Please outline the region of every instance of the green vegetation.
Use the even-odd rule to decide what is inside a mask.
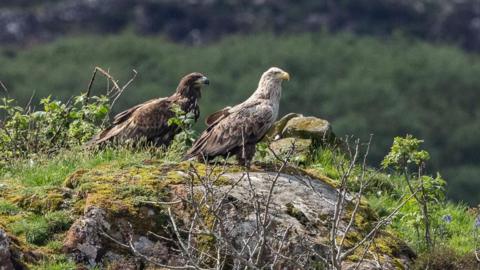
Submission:
[[[38,265],[32,266],[31,270],[74,270],[78,269],[76,265],[65,257],[63,256],[54,256],[50,259],[48,259],[44,261]]]
[[[423,171],[426,167],[426,164],[430,157],[428,152],[424,150],[420,150],[420,144],[424,142],[408,135],[404,138],[400,137],[396,137],[389,153],[382,162],[382,165],[385,169],[391,166],[396,169],[398,173],[402,174],[406,182],[410,192],[415,199],[421,211],[418,211],[418,219],[423,219],[423,224],[424,238],[426,249],[429,250],[433,247],[431,224],[431,217],[432,207],[438,207],[439,203],[444,199],[444,190],[445,182],[439,175],[435,178],[429,176],[423,175]],[[418,230],[419,224],[413,224]]]
[[[479,225],[476,226],[478,209],[469,209],[467,205],[449,202],[444,199],[444,189],[440,188],[427,189],[426,194],[431,200],[427,201],[429,223],[431,234],[431,244],[429,248],[425,238],[425,225],[422,204],[413,198],[402,207],[388,227],[387,231],[397,236],[408,244],[418,256],[412,269],[477,269],[478,265],[473,252],[477,246]],[[369,169],[366,174],[371,182],[365,194],[369,206],[374,209],[379,218],[385,217],[395,209],[403,198],[411,192],[403,174],[388,174]],[[325,148],[317,156],[309,167],[327,174],[337,182],[339,173],[337,169],[335,159],[343,157]],[[359,176],[361,170],[357,169],[352,177],[351,190],[359,189],[354,179]],[[412,182],[416,190],[421,183],[417,180]],[[381,239],[376,245],[381,245]],[[429,177],[433,180],[439,179]],[[429,185],[424,181],[425,186]]]
[[[33,155],[41,153],[54,153],[60,149],[82,144],[88,140],[96,133],[100,131],[100,122],[107,117],[109,111],[108,98],[104,96],[100,97],[87,97],[85,93],[74,98],[72,104],[65,104],[57,100],[52,100],[50,96],[39,101],[44,109],[31,112],[31,108],[22,108],[13,104],[15,100],[6,98],[2,98],[3,105],[0,105],[0,111],[4,111],[5,115],[0,132],[0,169],[4,164],[20,158],[28,159]]]
[[[375,134],[371,155],[372,165],[378,165],[389,146],[392,137],[409,133],[425,140],[425,147],[432,155],[430,171],[441,170],[448,181],[448,197],[474,204],[479,200],[478,185],[474,179],[479,174],[478,163],[480,120],[476,99],[480,82],[480,62],[477,55],[465,53],[453,47],[435,46],[398,36],[386,40],[366,37],[362,38],[347,34],[332,35],[319,33],[275,37],[267,34],[250,37],[232,37],[206,47],[190,47],[171,43],[162,38],[144,38],[128,34],[106,37],[83,37],[71,38],[21,51],[4,50],[1,54],[0,79],[10,91],[10,96],[18,99],[20,105],[25,105],[34,90],[37,98],[50,95],[65,99],[84,91],[87,86],[94,66],[98,65],[108,69],[121,83],[131,78],[131,69],[135,68],[140,73],[133,84],[118,101],[113,110],[118,111],[152,97],[169,95],[175,88],[180,77],[191,71],[200,71],[211,77],[212,85],[204,90],[201,102],[202,119],[208,114],[227,105],[232,105],[246,98],[256,86],[260,74],[268,67],[274,65],[283,67],[291,73],[293,79],[285,85],[281,107],[282,112],[297,112],[325,118],[331,121],[337,134],[354,134],[362,138]],[[93,91],[95,95],[102,95],[106,84],[97,82]]]

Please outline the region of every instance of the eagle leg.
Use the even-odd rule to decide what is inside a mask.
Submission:
[[[255,144],[247,144],[243,146],[245,147],[239,149],[236,154],[236,157],[239,165],[244,166],[247,168],[250,168],[251,162],[255,154],[256,150]]]

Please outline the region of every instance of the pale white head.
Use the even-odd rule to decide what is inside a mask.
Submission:
[[[257,89],[253,96],[255,98],[260,98],[274,100],[279,100],[281,95],[281,85],[282,81],[291,79],[288,73],[277,67],[272,67],[263,73],[261,78]]]
[[[289,80],[290,78],[289,74],[283,70],[277,67],[272,67],[270,68],[262,74],[261,81],[267,81],[265,80],[271,81],[275,81],[279,83],[280,83],[284,80]]]

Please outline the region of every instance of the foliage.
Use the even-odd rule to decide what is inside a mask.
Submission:
[[[53,100],[50,96],[41,100],[42,110],[34,111],[30,108],[24,108],[14,105],[14,99],[3,98],[0,107],[5,113],[5,118],[0,128],[0,166],[10,161],[20,158],[28,159],[40,153],[53,153],[62,148],[69,147],[82,144],[93,136],[99,130],[101,121],[107,116],[109,111],[108,102],[108,98],[104,96],[99,97],[95,96],[88,99],[92,102],[86,103],[86,94],[82,94],[73,98],[72,104],[62,102],[58,100]]]
[[[196,132],[192,128],[195,123],[195,114],[192,112],[185,113],[178,105],[174,105],[172,109],[175,115],[168,120],[168,126],[176,126],[180,129],[180,133],[176,135],[172,144],[171,148],[180,148],[179,150],[183,153],[192,145],[195,140],[196,136]]]
[[[407,166],[412,163],[415,165],[420,166],[425,162],[430,159],[429,153],[424,150],[419,150],[420,145],[424,141],[415,138],[411,135],[406,135],[406,138],[399,137],[395,137],[393,144],[389,152],[382,162],[382,166],[385,168],[392,166],[399,170],[403,170],[405,166]]]
[[[420,211],[411,213],[415,222],[411,225],[418,229],[421,225],[424,232],[425,246],[427,250],[433,247],[431,218],[432,212],[432,207],[436,207],[443,202],[445,182],[438,173],[436,178],[424,175],[422,170],[426,167],[426,162],[429,158],[428,152],[419,149],[422,141],[417,139],[408,134],[405,138],[398,137],[394,138],[394,141],[390,151],[382,162],[382,167],[387,168],[390,166],[394,167],[398,173],[402,173],[406,182],[410,192],[414,197],[419,206]],[[419,224],[421,219],[424,224]]]
[[[422,179],[429,208],[430,223],[432,230],[432,241],[435,249],[426,252],[424,236],[420,233],[424,228],[420,204],[413,199],[401,208],[389,226],[389,231],[397,235],[406,242],[420,257],[420,261],[415,265],[424,265],[426,258],[431,258],[430,264],[441,263],[444,259],[429,254],[437,254],[438,250],[448,249],[452,263],[463,262],[465,258],[469,258],[469,265],[474,266],[478,264],[471,260],[476,246],[475,233],[479,231],[476,226],[476,214],[464,204],[456,204],[445,200],[445,182],[439,174],[435,176],[422,175]],[[400,200],[405,194],[409,194],[410,190],[403,175],[398,173],[388,174],[370,167],[365,173],[365,177],[369,180],[369,184],[365,191],[368,204],[373,208],[380,218],[386,217],[390,213],[398,206]],[[338,182],[338,169],[335,165],[335,158],[346,158],[328,147],[316,153],[312,162],[308,167],[318,169]],[[387,156],[393,160],[403,160],[394,158],[401,156],[393,154],[400,151],[421,164],[423,158],[418,159],[412,157],[428,157],[428,153],[418,155],[422,141],[410,136],[402,138],[396,138],[393,149],[399,151],[393,151]],[[356,178],[361,177],[361,168],[354,168],[350,184],[352,192],[359,189]],[[412,185],[417,186],[422,182],[418,179],[412,179]],[[453,269],[463,269],[461,268],[449,268]]]
[[[0,215],[13,215],[17,214],[20,210],[16,205],[1,199],[0,200]]]

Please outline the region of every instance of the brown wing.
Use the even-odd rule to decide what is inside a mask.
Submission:
[[[88,146],[98,144],[114,139],[121,139],[123,140],[133,138],[137,139],[143,137],[148,140],[159,139],[169,140],[174,134],[176,127],[170,127],[167,120],[175,114],[170,110],[172,102],[169,98],[151,100],[131,108],[119,114],[114,118],[113,125],[96,136],[86,145]]]
[[[206,118],[205,123],[208,126],[210,126],[220,119],[221,119],[229,115],[230,114],[229,111],[231,108],[232,107],[225,107],[225,108],[210,115]]]
[[[273,122],[273,114],[272,107],[255,104],[251,104],[250,106],[242,108],[233,112],[229,115],[219,120],[214,124],[210,126],[205,130],[187,153],[184,159],[188,159],[192,157],[202,155],[206,157],[214,157],[220,155],[225,155],[235,149],[245,144],[253,144],[259,141],[265,134]]]

